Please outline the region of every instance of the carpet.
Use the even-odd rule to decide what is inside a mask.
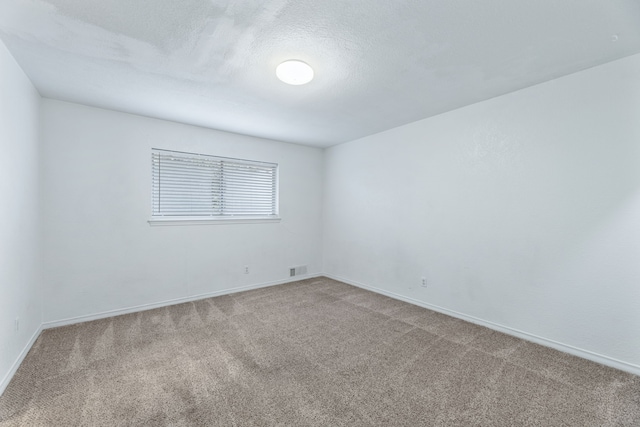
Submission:
[[[425,309],[325,278],[316,278],[43,331],[0,399],[0,426],[509,426],[640,426],[640,377],[607,367]]]

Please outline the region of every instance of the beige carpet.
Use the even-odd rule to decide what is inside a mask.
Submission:
[[[125,425],[176,426],[538,426],[640,426],[640,378],[446,316],[327,279],[319,278],[44,331],[0,399],[0,426],[118,426]]]

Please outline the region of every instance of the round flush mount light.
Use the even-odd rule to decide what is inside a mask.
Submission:
[[[314,71],[309,65],[304,62],[297,60],[287,60],[279,65],[276,69],[276,74],[279,79],[287,84],[296,85],[302,85],[311,81],[314,76]]]

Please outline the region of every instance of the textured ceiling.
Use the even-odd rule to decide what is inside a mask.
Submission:
[[[635,53],[640,52],[640,0],[213,0],[0,0],[0,36],[43,96],[229,131],[304,144],[326,146],[355,139]],[[315,79],[306,86],[288,86],[275,78],[275,68],[281,61],[292,58],[304,60],[315,68]]]

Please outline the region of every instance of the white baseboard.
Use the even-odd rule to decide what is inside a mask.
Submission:
[[[42,329],[48,329],[111,317],[126,314],[158,308],[182,303],[195,301],[207,298],[231,294],[255,289],[283,284],[322,276],[321,273],[296,276],[282,280],[232,288],[218,291],[179,298],[153,303],[145,304],[80,316],[45,322],[42,325]]]
[[[431,304],[412,298],[344,278],[329,274],[324,274],[325,277],[335,280],[412,304],[435,311],[495,330],[510,335],[586,359],[614,368],[640,376],[640,366],[635,364],[622,361],[587,350],[582,349],[566,344],[542,337],[526,332],[471,316],[445,308]]]
[[[0,396],[2,395],[19,367],[30,350],[42,331],[42,324],[36,330],[19,355],[11,367],[9,371],[0,382]]]
[[[202,294],[108,311],[43,323],[34,333],[8,372],[0,383],[0,396],[3,393],[20,365],[43,330],[51,328],[90,321],[125,314],[142,311],[188,302],[255,289],[283,284],[323,276],[396,299],[400,300],[451,316],[542,345],[630,373],[640,376],[640,366],[555,341],[522,331],[471,316],[378,288],[334,275],[318,273],[298,276],[281,280],[233,288]]]
[[[302,275],[282,280],[232,288],[208,293],[135,306],[92,314],[42,323],[35,332],[14,363],[9,371],[4,377],[0,383],[0,396],[3,393],[31,348],[43,330],[63,326],[95,320],[136,312],[178,304],[218,296],[283,284],[323,276],[319,273],[313,274]]]

